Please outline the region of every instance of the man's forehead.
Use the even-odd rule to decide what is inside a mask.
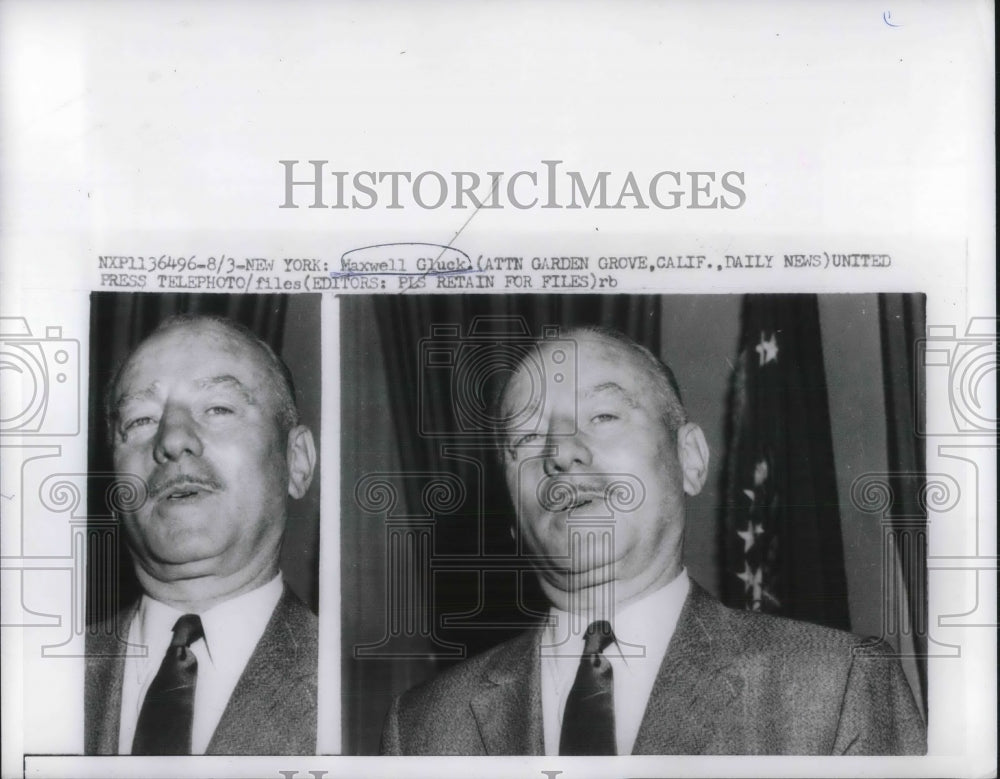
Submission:
[[[560,362],[557,368],[549,357],[557,349],[565,350],[564,346],[543,343],[539,348],[540,360],[533,359],[531,355],[522,360],[504,392],[504,406],[509,413],[511,405],[517,405],[519,409],[537,411],[543,403],[556,402],[560,399],[572,397],[579,400],[616,395],[634,404],[643,390],[648,389],[651,373],[647,366],[626,346],[597,334],[583,332],[573,336],[573,356]]]
[[[171,378],[181,378],[208,385],[220,383],[215,380],[221,376],[251,384],[259,383],[266,374],[266,367],[262,357],[244,337],[212,322],[195,322],[182,324],[152,335],[136,349],[125,365],[116,393],[119,397],[127,393],[135,382],[145,383],[146,379],[165,372],[172,373]]]
[[[596,376],[608,370],[623,378],[638,378],[646,376],[649,372],[648,368],[631,349],[598,333],[583,332],[570,337],[571,349],[562,344],[543,343],[539,348],[540,361],[529,354],[520,363],[509,385],[512,389],[542,377],[547,385],[571,386],[581,392],[592,389],[602,383]],[[560,355],[557,363],[552,357],[556,354]],[[572,376],[566,376],[565,372],[572,372]]]

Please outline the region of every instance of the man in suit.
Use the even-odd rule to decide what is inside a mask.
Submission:
[[[500,394],[497,418],[505,421],[501,457],[506,483],[514,501],[518,544],[531,558],[551,607],[547,623],[463,663],[395,699],[387,716],[381,749],[388,754],[911,754],[925,751],[926,730],[900,666],[883,643],[818,626],[724,607],[688,576],[682,561],[686,495],[697,495],[705,481],[709,454],[703,431],[687,418],[673,374],[654,354],[619,333],[594,328],[572,331],[557,343],[539,342],[537,356],[524,358]],[[576,342],[576,356],[566,353],[565,338]]]
[[[302,498],[311,483],[316,455],[311,431],[299,423],[290,373],[270,348],[247,329],[223,318],[181,316],[166,321],[125,360],[109,386],[107,408],[115,469],[124,478],[139,477],[143,486],[134,502],[119,514],[143,593],[139,602],[91,631],[87,647],[85,702],[85,745],[87,754],[315,754],[316,737],[317,617],[285,586],[278,567],[288,497]]]

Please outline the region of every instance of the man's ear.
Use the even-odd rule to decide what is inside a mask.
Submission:
[[[311,484],[316,460],[316,453],[314,441],[311,430],[302,424],[291,429],[288,434],[286,455],[289,476],[288,481],[288,492],[290,496],[297,499],[303,497]]]
[[[682,472],[684,489],[687,494],[693,496],[699,494],[702,489],[707,478],[707,472],[709,461],[709,449],[702,429],[695,423],[689,422],[678,429],[678,456]]]

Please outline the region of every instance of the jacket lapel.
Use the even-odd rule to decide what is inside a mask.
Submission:
[[[316,740],[316,678],[318,657],[316,618],[286,587],[282,596],[233,692],[207,748],[206,754],[314,754]]]
[[[116,755],[119,751],[120,712],[125,660],[129,647],[127,641],[129,630],[137,609],[136,603],[106,621],[90,627],[86,643],[85,681],[85,755]]]
[[[729,639],[730,632],[725,624],[725,609],[692,580],[691,589],[652,690],[643,720],[633,748],[633,754],[700,754],[715,750],[720,741],[726,742],[740,731],[731,724],[732,717],[739,717],[742,707],[739,701],[743,691],[744,681],[733,664],[739,650]]]
[[[517,637],[507,649],[497,654],[485,671],[481,691],[472,698],[471,705],[487,755],[544,755],[540,675],[539,644],[541,634],[539,630],[529,630]]]

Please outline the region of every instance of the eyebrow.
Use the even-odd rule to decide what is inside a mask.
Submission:
[[[156,393],[157,382],[155,382],[143,390],[121,395],[115,402],[112,408],[117,416],[121,408],[129,402],[145,400],[153,398]]]
[[[597,395],[605,393],[613,393],[619,395],[630,407],[637,408],[639,405],[633,395],[616,382],[612,381],[608,381],[596,385],[585,390],[582,394],[584,398],[590,398]]]
[[[609,393],[619,396],[623,402],[631,408],[642,408],[633,395],[615,381],[608,381],[597,384],[582,391],[581,395],[583,399],[589,399],[596,396]],[[503,435],[508,438],[530,432],[524,429],[518,428],[512,429],[508,428],[503,431]],[[530,408],[531,414],[535,413],[541,405],[541,401],[533,398]]]
[[[209,389],[220,385],[237,391],[249,405],[256,405],[256,398],[252,390],[244,383],[234,376],[230,375],[222,375],[198,380],[196,385],[201,389]]]
[[[222,386],[236,391],[250,405],[256,405],[256,397],[249,387],[234,376],[228,374],[197,379],[195,383],[197,388],[202,390]],[[154,381],[151,385],[141,390],[121,396],[114,405],[114,410],[116,414],[120,413],[120,409],[129,402],[146,400],[155,398],[157,387],[159,383]]]

